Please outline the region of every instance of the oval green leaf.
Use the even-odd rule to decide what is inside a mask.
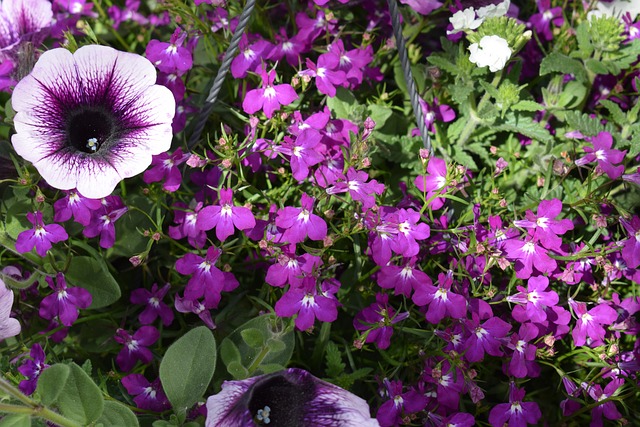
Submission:
[[[192,330],[173,343],[167,350],[160,366],[159,372],[163,388],[174,409],[178,413],[186,411],[202,397],[211,380],[215,369],[216,359],[216,344],[212,333],[205,325]]]
[[[74,286],[82,287],[90,292],[92,296],[92,303],[89,308],[94,309],[101,308],[109,305],[118,300],[121,295],[120,287],[109,271],[103,261],[99,261],[91,257],[85,256],[79,256],[71,258],[70,264],[65,276],[68,282]]]

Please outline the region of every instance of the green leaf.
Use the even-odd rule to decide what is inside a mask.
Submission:
[[[601,104],[607,109],[612,119],[616,124],[623,125],[627,123],[627,116],[622,110],[618,104],[610,100],[606,99],[603,99],[598,102]]]
[[[31,427],[31,419],[30,415],[26,414],[13,414],[2,417],[0,420],[0,427]]]
[[[382,128],[386,122],[392,114],[393,111],[387,106],[372,104],[373,105],[368,105],[369,115],[376,124],[376,128]]]
[[[478,166],[470,155],[461,149],[457,149],[453,154],[452,158],[455,162],[468,168],[472,170],[478,170]]]
[[[470,94],[474,92],[474,87],[471,85],[467,85],[461,82],[460,82],[453,85],[449,85],[448,88],[450,91],[452,99],[458,104],[465,104],[468,100]]]
[[[603,62],[593,59],[589,59],[585,61],[586,68],[596,74],[609,74],[609,70],[607,66]]]
[[[332,378],[336,378],[343,374],[346,366],[342,360],[342,355],[340,351],[335,343],[329,340],[326,347],[326,360],[327,368],[326,373]]]
[[[290,359],[295,345],[292,327],[284,324],[282,320],[272,314],[266,314],[250,320],[239,327],[221,342],[221,359],[227,367],[227,371],[237,379],[242,379],[265,372],[263,366],[267,369],[272,365],[286,366]],[[258,329],[266,339],[263,345],[257,348],[249,346],[242,331]]]
[[[109,271],[103,260],[97,260],[91,257],[85,256],[77,256],[71,258],[70,264],[65,276],[68,282],[73,285],[84,288],[90,292],[92,296],[92,305],[88,308],[95,309],[104,307],[113,303],[119,299],[121,295],[120,287]]]
[[[483,80],[479,80],[479,82],[484,89],[488,93],[495,99],[500,98],[500,93],[498,89],[491,84]]]
[[[546,108],[542,105],[534,101],[528,100],[522,100],[511,106],[511,109],[519,111],[541,111],[545,109]]]
[[[336,118],[343,119],[350,119],[352,114],[355,110],[355,107],[359,105],[356,99],[352,93],[343,87],[338,87],[336,93],[335,97],[327,99],[327,105],[331,111],[331,112],[335,114]]]
[[[571,109],[577,107],[583,100],[587,94],[587,88],[581,83],[574,80],[567,83],[564,87],[562,92],[561,92],[557,101],[557,106],[567,109]]]
[[[558,52],[552,52],[542,60],[540,67],[540,75],[544,75],[555,72],[563,74],[573,74],[577,80],[584,82],[588,81],[588,77],[583,65],[580,61],[571,58]]]
[[[587,114],[582,114],[577,111],[568,111],[565,115],[565,119],[570,129],[579,131],[586,136],[596,136],[600,132],[604,130],[604,126],[600,122],[599,118],[591,117]]]
[[[548,131],[539,123],[534,121],[531,117],[519,115],[516,115],[510,111],[505,117],[504,121],[499,121],[494,124],[494,129],[502,130],[522,134],[532,139],[533,139],[545,142],[552,140],[552,137]]]
[[[185,411],[194,404],[202,397],[210,382],[214,372],[216,363],[216,344],[212,333],[206,326],[200,326],[190,331],[172,344],[167,350],[161,363],[159,371],[164,390],[175,411],[180,412]]]
[[[265,338],[261,331],[255,328],[249,328],[241,331],[242,338],[247,345],[253,348],[259,348],[263,346],[265,342]]]
[[[123,426],[132,427],[136,427],[140,425],[134,413],[126,406],[116,401],[105,401],[103,412],[99,419],[97,420],[96,427],[102,426],[107,427],[119,427]]]
[[[63,390],[63,386],[69,377],[70,373],[70,367],[64,364],[55,364],[42,371],[37,384],[37,391],[41,398],[41,402],[46,406],[52,405],[56,402],[58,397]]]
[[[441,69],[446,71],[455,76],[456,76],[460,73],[460,69],[452,62],[441,55],[433,54],[427,58],[427,61],[433,65],[434,65]]]
[[[43,371],[38,381],[37,391],[45,405],[55,407],[64,416],[83,425],[89,425],[98,419],[103,412],[104,402],[101,391],[91,378],[75,362],[68,365],[58,364],[51,366]]]

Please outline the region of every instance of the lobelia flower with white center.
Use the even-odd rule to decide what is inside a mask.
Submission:
[[[48,184],[57,189],[70,190],[75,188],[85,197],[96,199],[108,196],[120,181],[143,172],[151,164],[152,156],[169,150],[173,134],[171,125],[175,112],[175,100],[169,89],[156,84],[156,70],[150,61],[139,55],[118,51],[107,46],[88,45],[80,48],[74,53],[62,48],[50,49],[40,57],[32,72],[15,86],[11,104],[16,112],[14,120],[16,132],[11,139],[16,153],[32,163]]]
[[[319,379],[302,369],[291,368],[283,371],[254,377],[237,381],[224,381],[221,392],[208,398],[206,427],[248,427],[264,425],[282,427],[310,427],[315,426],[338,427],[379,427],[378,421],[370,416],[368,405],[363,399],[343,389]]]
[[[479,67],[489,66],[490,72],[495,72],[503,69],[510,58],[512,54],[512,52],[506,40],[496,35],[489,36],[484,36],[479,43],[474,43],[469,46],[470,55],[469,60],[474,63]]]

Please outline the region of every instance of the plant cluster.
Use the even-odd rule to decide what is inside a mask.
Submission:
[[[640,313],[640,102],[640,9],[633,2],[568,0],[506,1],[400,0],[401,22],[428,140],[418,130],[386,2],[379,0],[258,1],[216,102],[205,117],[208,91],[224,60],[245,3],[235,0],[2,0],[0,7],[0,192],[0,425],[196,426],[313,425],[358,426],[591,425],[639,423]],[[192,138],[202,120],[206,120],[201,138]]]

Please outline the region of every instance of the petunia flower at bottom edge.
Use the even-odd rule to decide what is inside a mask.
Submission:
[[[343,389],[319,379],[302,369],[291,368],[278,372],[236,381],[224,381],[221,392],[208,398],[206,427],[250,427],[262,425],[269,425],[281,427],[310,427],[318,425],[336,427],[379,427],[377,420],[370,417],[369,407],[363,399]]]

